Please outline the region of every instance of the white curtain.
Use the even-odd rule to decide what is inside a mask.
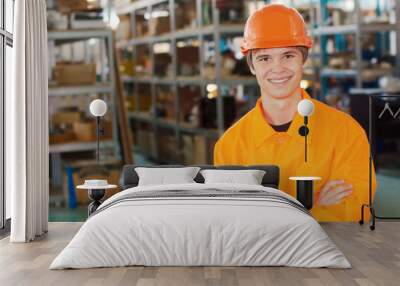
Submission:
[[[45,0],[19,0],[15,2],[14,33],[14,46],[13,51],[14,61],[13,80],[12,84],[13,90],[12,96],[6,99],[6,187],[11,189],[11,233],[10,242],[28,242],[48,231],[48,225],[48,116],[47,39],[46,9]]]

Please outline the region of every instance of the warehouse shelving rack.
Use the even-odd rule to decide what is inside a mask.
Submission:
[[[113,70],[114,70],[113,47],[113,40],[112,31],[107,29],[102,30],[76,30],[54,31],[48,31],[48,40],[50,45],[54,45],[54,41],[61,41],[66,42],[70,41],[85,40],[93,38],[97,38],[105,40],[107,43],[108,65],[110,82],[104,83],[97,83],[93,85],[83,86],[49,86],[49,96],[65,96],[74,95],[97,94],[110,94],[112,99],[109,107],[111,111],[113,132],[113,140],[107,144],[113,144],[115,155],[118,159],[120,155],[119,149],[116,110],[115,80]],[[50,152],[61,152],[59,153],[67,152],[86,151],[87,151],[91,145],[94,151],[96,147],[95,141],[93,144],[89,143],[81,143],[63,144],[66,148],[54,145],[50,147]],[[102,143],[102,148],[107,145]],[[49,54],[50,59],[53,57]],[[70,146],[74,146],[71,148],[67,148]]]
[[[345,79],[355,79],[355,88],[362,88],[365,82],[362,71],[362,37],[365,33],[396,32],[396,56],[395,73],[398,77],[400,74],[400,23],[399,19],[400,15],[400,3],[395,0],[395,7],[396,23],[373,24],[366,24],[362,22],[361,5],[361,0],[354,0],[354,15],[355,23],[351,24],[336,26],[328,26],[324,25],[324,21],[328,17],[327,12],[327,5],[334,1],[326,0],[320,0],[317,4],[317,27],[314,31],[313,36],[319,38],[321,53],[321,67],[320,72],[321,90],[319,94],[319,99],[324,100],[328,88],[327,79],[330,77]],[[355,68],[351,69],[334,69],[327,67],[327,61],[329,56],[326,51],[326,45],[328,36],[335,35],[345,35],[347,34],[354,35],[355,39],[354,43],[355,43],[354,51],[355,55]]]
[[[70,96],[94,94],[109,94],[111,97],[108,108],[112,118],[112,140],[108,140],[100,141],[100,149],[112,149],[114,158],[117,162],[121,159],[118,132],[116,101],[116,92],[114,71],[113,42],[113,35],[111,29],[89,29],[87,30],[57,30],[48,32],[49,58],[49,65],[54,62],[53,48],[57,42],[64,43],[68,43],[96,38],[105,41],[107,58],[107,70],[103,69],[104,76],[108,72],[109,81],[102,83],[97,83],[92,85],[78,86],[49,86],[48,93],[49,97]],[[49,146],[49,151],[52,164],[52,185],[58,187],[62,185],[62,172],[61,153],[92,151],[96,150],[97,146],[96,142],[69,142],[61,144],[53,144]],[[49,67],[49,71],[53,70]]]
[[[181,136],[182,133],[204,136],[206,140],[211,139],[217,139],[224,131],[223,104],[222,99],[221,86],[225,85],[229,86],[236,85],[250,86],[257,87],[257,83],[255,78],[251,76],[233,76],[223,77],[221,74],[221,68],[222,58],[220,48],[218,44],[215,45],[215,79],[210,79],[201,75],[203,74],[204,60],[204,54],[203,45],[206,37],[213,37],[214,43],[219,43],[222,35],[243,35],[244,24],[220,24],[219,15],[215,0],[211,0],[212,10],[212,25],[203,25],[202,10],[203,0],[192,0],[196,2],[196,28],[185,28],[181,30],[176,30],[175,8],[175,0],[149,0],[147,1],[138,1],[117,7],[117,14],[129,14],[133,20],[136,10],[146,9],[151,14],[153,6],[164,3],[168,5],[171,31],[165,34],[139,37],[135,37],[135,20],[131,21],[132,38],[128,40],[122,40],[117,42],[117,48],[124,50],[129,48],[134,54],[138,45],[148,45],[150,52],[150,61],[152,64],[152,71],[154,66],[154,56],[152,50],[152,45],[161,42],[169,42],[171,47],[172,65],[172,71],[171,76],[167,77],[145,76],[123,76],[122,79],[125,84],[134,84],[134,91],[136,111],[129,113],[129,117],[134,120],[136,124],[143,122],[150,124],[153,128],[157,141],[157,136],[159,128],[169,129],[175,132],[175,138],[178,143],[177,150],[181,150],[182,145]],[[206,88],[208,84],[216,84],[218,89],[217,104],[217,129],[200,128],[188,123],[180,122],[180,97],[178,91],[178,87],[188,85],[199,86],[202,96],[206,96]],[[156,101],[156,86],[163,85],[170,86],[175,97],[175,104],[176,116],[175,120],[161,118],[152,113],[139,111],[139,95],[137,91],[137,83],[145,83],[151,85],[151,101],[154,105]],[[189,39],[196,39],[199,43],[199,61],[200,76],[178,76],[177,71],[177,63],[176,44],[178,40]],[[153,157],[153,160],[158,158],[157,149]],[[256,99],[253,95],[250,103],[255,103]],[[211,161],[211,154],[207,154],[208,160]]]
[[[312,12],[309,27],[311,36],[319,42],[320,50],[319,54],[310,54],[310,61],[320,56],[321,66],[318,66],[312,62],[313,75],[309,78],[315,82],[320,82],[321,88],[317,93],[315,88],[313,95],[324,101],[328,87],[328,78],[347,79],[355,79],[355,88],[363,88],[364,82],[362,68],[362,35],[366,33],[378,33],[396,31],[400,31],[400,21],[396,20],[400,17],[400,3],[395,3],[396,23],[366,24],[362,22],[360,0],[354,0],[354,15],[355,23],[337,26],[328,26],[324,25],[327,15],[327,5],[333,1],[327,0],[310,1],[307,7],[316,9],[315,17]],[[155,115],[145,115],[136,111],[130,113],[130,117],[137,121],[146,122],[153,125],[155,132],[160,127],[174,129],[178,139],[184,128],[186,133],[202,134],[212,137],[217,137],[224,132],[223,123],[223,111],[222,96],[217,96],[217,103],[218,129],[211,132],[199,128],[181,127],[182,123],[179,122],[179,95],[176,88],[181,85],[196,85],[201,87],[202,94],[206,94],[206,86],[211,83],[218,84],[218,94],[221,95],[221,86],[238,84],[257,87],[257,83],[254,77],[222,77],[221,72],[221,52],[216,44],[216,59],[215,63],[216,77],[212,80],[200,76],[186,77],[178,76],[176,70],[176,50],[172,48],[172,56],[173,72],[171,77],[139,76],[130,77],[126,76],[122,78],[125,84],[135,84],[133,88],[137,88],[137,83],[148,83],[151,87],[152,103],[156,100],[155,85],[170,85],[176,97],[176,122],[159,118]],[[177,41],[186,38],[196,38],[200,44],[200,74],[202,74],[203,64],[203,42],[206,37],[213,36],[215,44],[219,42],[222,35],[242,35],[245,24],[221,24],[219,17],[219,12],[216,6],[216,0],[212,0],[212,25],[203,25],[202,20],[202,0],[196,0],[197,28],[186,28],[182,30],[175,30],[174,6],[177,0],[150,0],[148,1],[138,1],[117,7],[117,14],[131,14],[140,9],[146,9],[150,14],[153,6],[163,3],[168,3],[170,16],[171,31],[165,34],[139,37],[134,36],[128,40],[119,41],[116,46],[121,49],[131,49],[135,54],[136,46],[147,45],[151,46],[156,43],[165,42],[170,42],[174,48]],[[351,69],[335,69],[327,67],[328,54],[326,50],[327,38],[332,35],[348,35],[355,35],[355,46],[354,50],[355,58],[355,67]],[[396,43],[397,51],[395,73],[400,76],[400,37],[396,37]],[[150,62],[153,63],[153,56],[150,49]],[[132,30],[135,34],[134,21],[132,21]],[[133,94],[138,97],[137,89]],[[139,101],[136,97],[137,108]],[[296,1],[290,4],[297,5]],[[306,5],[303,0],[302,5]],[[263,1],[267,3],[271,1]]]

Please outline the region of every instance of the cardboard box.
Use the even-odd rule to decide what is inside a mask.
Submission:
[[[73,130],[77,140],[79,141],[86,142],[91,142],[96,140],[96,124],[92,122],[77,122],[73,123]]]
[[[120,22],[116,30],[116,39],[119,40],[126,39],[126,40],[131,38],[131,16],[129,15],[119,15],[119,18]]]
[[[77,122],[73,123],[73,130],[77,140],[83,142],[91,142],[96,141],[97,137],[96,136],[97,129],[96,128],[96,122],[94,121],[86,121],[88,122],[80,121],[82,122]],[[110,121],[101,120],[100,123],[100,127],[104,130],[103,134],[100,134],[100,140],[107,140],[111,138],[112,138],[112,122]]]
[[[89,11],[96,10],[101,8],[99,4],[100,3],[93,2],[89,2],[86,0],[58,0],[58,10],[63,13],[67,14],[76,11]]]
[[[67,131],[61,134],[50,134],[49,137],[49,145],[58,144],[66,143],[76,140],[75,133],[71,131]]]
[[[189,27],[194,28],[197,26],[197,18],[196,5],[196,1],[187,1],[186,3],[185,1],[186,20]]]
[[[119,67],[119,71],[120,71],[122,75],[134,76],[135,75],[134,70],[135,63],[134,63],[133,59],[129,58],[121,58]]]
[[[176,30],[179,30],[184,28],[185,26],[185,11],[181,8],[178,6],[175,10],[175,19]]]
[[[196,5],[196,1],[181,1],[177,6],[175,10],[176,25],[176,29],[178,30],[192,27],[193,28],[195,27],[197,22]]]
[[[203,68],[203,76],[208,79],[215,79],[216,77],[216,70],[215,66],[209,65],[205,65]]]
[[[179,88],[180,100],[180,121],[185,122],[183,121],[187,121],[191,113],[193,108],[200,100],[202,98],[201,91],[198,87],[194,86],[184,86]]]
[[[149,154],[150,135],[150,132],[146,130],[138,129],[136,135],[135,141],[139,147],[144,153]]]
[[[135,141],[143,152],[147,155],[152,157],[156,157],[156,150],[157,146],[154,132],[150,130],[138,129],[136,135],[137,136]]]
[[[58,111],[53,114],[51,118],[51,123],[55,125],[66,124],[72,124],[81,120],[81,112],[75,111]]]
[[[183,151],[184,163],[188,165],[204,164],[208,164],[208,155],[207,155],[210,150],[207,140],[204,136],[198,135],[194,136],[190,135],[182,135],[183,145]]]
[[[103,119],[100,123],[100,126],[103,130],[103,134],[101,134],[100,140],[108,140],[113,138],[113,130],[112,121],[104,120]]]
[[[149,95],[141,94],[139,100],[139,111],[149,111],[151,104],[151,96]],[[132,96],[127,96],[126,98],[127,106],[129,111],[136,111],[136,103],[135,98],[132,94]]]
[[[207,157],[208,149],[207,138],[203,136],[199,135],[195,135],[197,136],[194,136],[194,147],[195,145],[194,151],[195,157],[194,155],[194,160],[195,164],[207,164],[208,162]]]
[[[175,120],[176,113],[175,106],[175,97],[171,90],[169,89],[164,89],[160,88],[158,89],[157,90],[157,106],[162,112],[161,116],[165,116],[168,120],[169,119]]]
[[[187,165],[191,165],[195,164],[194,159],[194,143],[193,136],[189,135],[182,135],[183,147],[183,156],[184,164]]]
[[[152,104],[152,98],[149,85],[141,85],[138,87],[138,91],[140,110],[143,111],[150,111]]]
[[[166,113],[166,118],[168,119],[175,120],[176,118],[175,103],[172,101],[168,101],[164,103],[164,105]]]
[[[144,18],[144,15],[141,15],[137,14],[135,18],[136,32],[136,37],[144,37],[149,35],[149,21]]]
[[[57,63],[53,70],[54,78],[58,85],[75,85],[94,84],[96,81],[96,64],[70,63]]]
[[[151,18],[149,22],[149,31],[150,35],[158,35],[170,32],[170,18],[168,17],[158,17],[156,18]]]
[[[175,135],[160,132],[159,135],[159,142],[163,142],[157,147],[159,147],[158,152],[159,150],[159,159],[160,159],[167,162],[174,162],[179,161],[180,158],[179,158],[182,151],[178,147],[178,143],[176,139]]]
[[[149,76],[150,74],[151,66],[151,62],[148,56],[143,54],[137,57],[141,59],[141,60],[134,65],[134,74],[138,76]]]

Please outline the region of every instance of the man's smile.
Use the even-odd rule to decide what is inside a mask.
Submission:
[[[276,84],[281,85],[289,81],[293,76],[286,76],[288,77],[273,78],[267,79],[269,82],[276,85]]]

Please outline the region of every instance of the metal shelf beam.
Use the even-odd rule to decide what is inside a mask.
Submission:
[[[133,38],[129,40],[121,40],[117,42],[117,48],[126,48],[130,46],[137,45],[151,44],[154,43],[169,41],[172,39],[195,38],[199,35],[206,36],[210,36],[215,33],[224,34],[243,34],[244,26],[240,24],[236,25],[226,25],[222,24],[217,27],[211,26],[207,26],[196,28],[189,28],[159,35],[152,36],[148,36]]]
[[[112,35],[112,31],[107,29],[100,29],[102,30],[94,29],[89,29],[87,30],[57,30],[49,31],[48,34],[48,40],[81,40],[93,38],[102,38],[111,37]]]
[[[339,69],[323,68],[321,71],[321,76],[325,77],[329,77],[348,78],[353,78],[358,76],[357,71],[354,69]]]
[[[151,83],[169,85],[173,85],[176,80],[176,84],[187,85],[191,84],[198,85],[216,83],[216,80],[198,76],[190,77],[178,77],[174,80],[173,78],[161,78],[145,76],[133,77],[124,76],[122,80],[125,83]],[[221,84],[226,85],[255,85],[258,83],[254,77],[248,77],[232,76],[230,77],[226,77],[220,80]]]
[[[73,143],[58,144],[54,144],[49,146],[49,153],[55,153],[74,152],[79,152],[96,150],[97,146],[97,142],[71,142]],[[100,148],[109,148],[113,147],[114,143],[113,141],[100,141]]]
[[[59,86],[49,87],[49,88],[48,92],[49,96],[59,96],[78,95],[94,93],[112,93],[113,89],[111,83],[106,85],[82,86]]]
[[[123,14],[127,14],[135,11],[141,9],[146,8],[149,6],[157,5],[158,4],[168,2],[168,0],[147,0],[145,1],[137,1],[132,3],[124,4],[126,5],[121,5],[116,7],[116,13],[119,15]]]
[[[346,34],[353,34],[357,32],[357,25],[355,24],[349,24],[351,25],[331,26],[322,26],[314,30],[311,34],[313,36],[325,35]],[[396,25],[392,24],[361,24],[360,29],[363,32],[379,32],[392,31],[396,31]]]
[[[189,123],[183,122],[178,123],[171,119],[157,118],[156,124],[154,121],[154,116],[147,112],[130,112],[129,117],[133,119],[141,122],[155,124],[160,127],[171,129],[175,129],[177,127],[182,132],[187,132],[187,133],[203,135],[209,137],[217,137],[218,133],[217,129],[213,129],[197,127]]]

